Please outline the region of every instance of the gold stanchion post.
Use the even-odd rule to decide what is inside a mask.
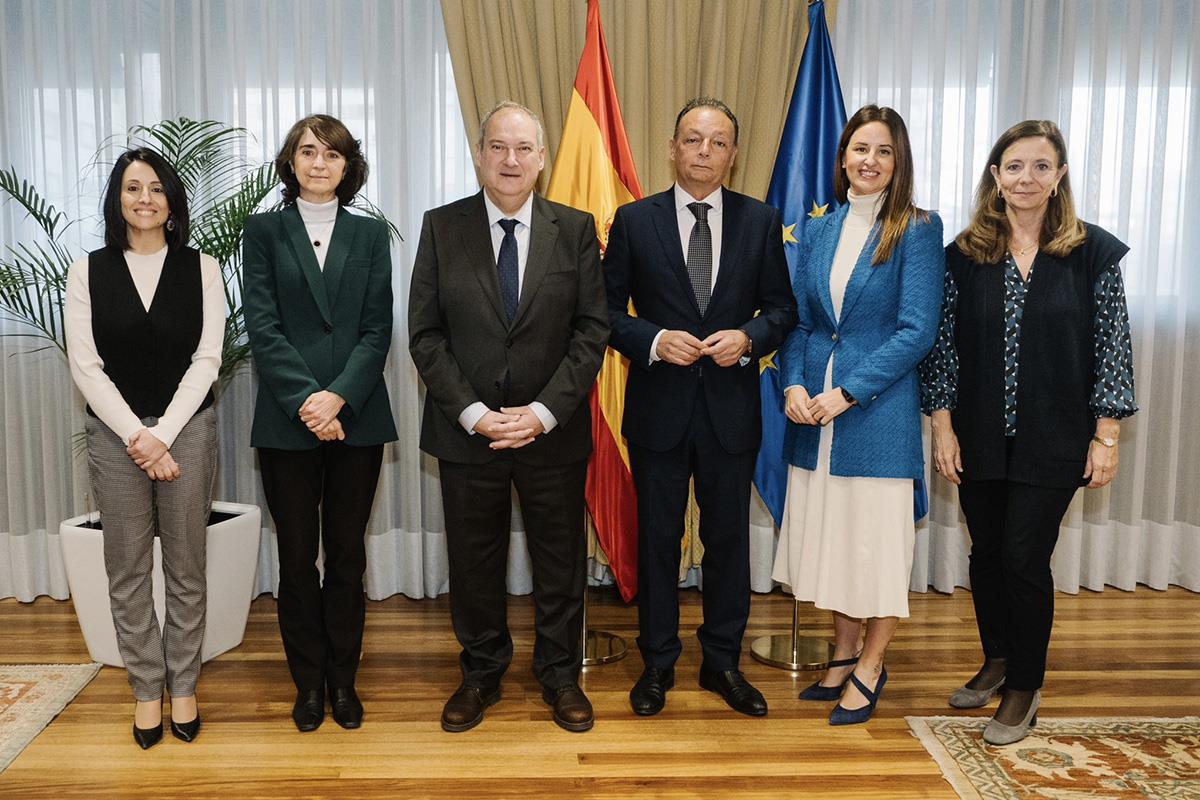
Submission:
[[[583,662],[584,667],[594,666],[617,661],[625,657],[628,649],[625,640],[621,637],[609,632],[589,629],[588,611],[590,588],[585,584],[582,634]]]
[[[790,634],[776,634],[760,637],[754,640],[751,647],[751,653],[755,659],[770,666],[793,671],[825,669],[831,658],[834,646],[823,639],[816,637],[801,636],[799,630],[800,601],[794,601]]]

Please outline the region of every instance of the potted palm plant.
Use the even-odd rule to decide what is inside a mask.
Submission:
[[[277,183],[272,163],[249,163],[243,158],[249,134],[245,129],[210,120],[193,120],[182,117],[147,126],[136,126],[128,132],[128,146],[148,146],[157,150],[176,168],[187,189],[192,226],[189,244],[219,261],[228,309],[217,393],[250,359],[242,305],[241,239],[245,219],[267,201]],[[66,368],[63,316],[67,271],[74,258],[64,233],[75,224],[11,168],[0,172],[0,201],[18,203],[40,230],[38,240],[9,246],[0,258],[0,312],[16,323],[17,330],[0,331],[0,335],[31,337],[41,343],[33,351],[58,348]],[[261,527],[261,511],[257,506],[215,501],[208,526],[208,613],[202,657],[205,661],[241,643],[253,593]],[[70,592],[93,660],[122,667],[109,608],[102,535],[97,511],[61,522],[60,539]],[[159,621],[165,620],[161,554],[155,542],[154,595]],[[355,205],[363,212],[385,221],[393,235],[399,235],[392,223],[370,202],[359,198]],[[92,161],[101,164],[100,152]]]

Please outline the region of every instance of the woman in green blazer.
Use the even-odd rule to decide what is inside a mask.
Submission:
[[[365,531],[374,498],[385,443],[397,438],[382,372],[392,333],[392,299],[389,239],[384,223],[345,210],[365,181],[368,169],[359,144],[337,118],[314,114],[294,124],[274,162],[283,187],[284,209],[247,218],[244,231],[244,304],[247,329],[259,380],[251,443],[258,451],[265,495],[277,532],[279,558],[278,619],[290,671],[298,691],[292,718],[300,731],[316,730],[324,719],[327,688],[334,720],[344,728],[359,728],[364,710],[353,688],[364,628]],[[319,541],[324,550],[324,580],[316,567]]]

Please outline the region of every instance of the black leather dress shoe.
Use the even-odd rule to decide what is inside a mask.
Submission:
[[[699,684],[701,688],[720,694],[727,704],[735,711],[750,716],[765,716],[769,710],[762,694],[746,680],[739,670],[730,670],[718,672],[706,670],[702,668],[699,675]]]
[[[552,689],[543,688],[543,700],[553,708],[553,719],[558,726],[568,731],[577,732],[587,731],[593,727],[594,715],[592,705],[580,687],[573,683]]]
[[[630,692],[630,700],[633,713],[643,716],[652,716],[658,714],[663,708],[665,704],[665,693],[674,686],[674,668],[663,669],[647,667],[633,687]]]
[[[363,717],[363,707],[352,685],[348,687],[331,687],[329,690],[332,715],[337,724],[346,729],[356,729],[361,726]]]
[[[486,708],[496,703],[500,698],[500,688],[486,689],[462,684],[447,701],[442,712],[441,723],[443,730],[454,733],[466,731],[476,726],[482,721]]]
[[[163,737],[163,726],[161,721],[156,727],[143,729],[133,725],[133,737],[136,743],[144,750],[146,750],[160,742]]]
[[[170,726],[172,734],[178,739],[185,742],[192,742],[198,735],[201,725],[201,720],[198,712],[197,716],[191,721],[184,723],[177,722],[172,719]]]
[[[325,711],[325,694],[323,689],[315,689],[311,690],[298,690],[292,713],[293,720],[298,730],[302,732],[309,732],[317,729],[323,722]]]

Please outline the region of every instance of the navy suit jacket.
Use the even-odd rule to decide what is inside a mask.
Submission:
[[[835,419],[830,469],[831,475],[903,478],[924,477],[917,365],[934,345],[940,313],[945,269],[941,219],[931,212],[927,222],[912,222],[886,262],[871,266],[880,226],[877,222],[857,259],[846,288],[840,315],[835,321],[830,290],[830,272],[849,205],[844,205],[834,213],[807,222],[793,286],[799,305],[799,322],[781,350],[782,386],[802,385],[811,396],[822,393],[827,363],[833,358],[832,386],[848,390],[858,403]],[[811,470],[816,466],[820,427],[788,422],[783,453],[788,463]]]
[[[747,196],[723,188],[722,248],[716,281],[706,313],[700,314],[692,289],[679,232],[673,188],[618,208],[611,228],[604,263],[612,335],[610,345],[630,359],[622,433],[632,443],[660,453],[675,447],[686,433],[698,391],[703,391],[718,441],[728,453],[756,451],[761,435],[758,359],[776,349],[796,322],[796,304],[790,288],[779,211]],[[687,331],[702,340],[720,330],[741,329],[752,339],[750,363],[721,368],[706,356],[687,367],[649,360],[653,339],[662,329]],[[631,299],[637,316],[627,310]]]

